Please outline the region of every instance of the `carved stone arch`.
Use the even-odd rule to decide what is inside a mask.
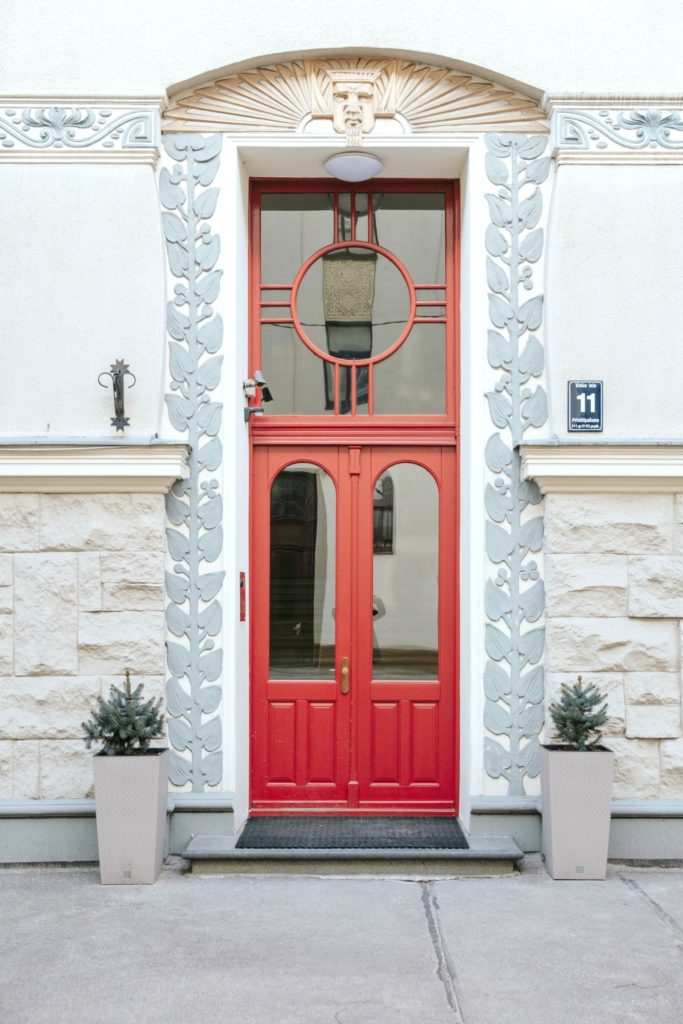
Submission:
[[[483,79],[451,69],[399,58],[339,57],[323,59],[302,59],[253,68],[212,82],[173,99],[163,121],[164,132],[226,132],[232,134],[301,134],[311,129],[344,135],[348,145],[358,145],[384,122],[389,133],[424,135],[479,132],[548,133],[545,114],[533,98]]]

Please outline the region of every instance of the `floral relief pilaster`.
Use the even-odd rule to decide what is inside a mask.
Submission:
[[[220,189],[211,186],[219,169],[221,136],[165,135],[164,147],[176,165],[162,170],[160,180],[161,201],[166,210],[162,215],[170,271],[178,280],[168,310],[170,390],[165,399],[173,428],[185,434],[190,448],[188,479],[175,483],[167,499],[167,542],[174,569],[165,575],[169,602],[166,612],[167,627],[173,638],[167,642],[169,736],[172,747],[171,782],[180,786],[190,783],[194,792],[220,783],[222,776],[222,725],[217,710],[221,701],[222,650],[216,639],[222,630],[222,609],[219,599],[225,573],[209,567],[220,561],[223,543],[222,504],[218,480],[213,475],[222,464],[222,447],[219,435],[223,405],[211,397],[221,382],[223,322],[212,306],[219,293],[222,271],[216,267],[220,252],[220,239],[210,228]]]
[[[522,480],[519,446],[528,428],[541,426],[547,419],[546,390],[534,380],[544,373],[544,350],[537,334],[542,322],[543,296],[534,292],[534,267],[542,256],[544,237],[540,222],[544,206],[540,186],[549,175],[550,159],[542,155],[548,142],[546,138],[509,135],[486,135],[486,174],[498,190],[486,195],[491,221],[485,235],[489,300],[488,362],[501,375],[487,398],[490,417],[497,429],[486,443],[485,461],[492,476],[486,488],[486,552],[493,567],[485,589],[487,663],[484,678],[485,771],[493,778],[505,778],[510,796],[525,794],[524,778],[538,776],[538,736],[543,725],[543,672],[544,626],[538,625],[544,613],[544,586],[534,554],[542,549],[543,519],[537,510],[542,498],[535,483]]]

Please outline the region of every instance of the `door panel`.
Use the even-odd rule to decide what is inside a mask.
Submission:
[[[359,509],[358,595],[358,760],[359,806],[417,807],[436,810],[454,807],[455,794],[455,757],[456,735],[455,706],[455,451],[447,448],[405,448],[377,447],[364,450]],[[389,473],[393,480],[393,554],[376,553],[369,519],[378,482]]]
[[[252,753],[252,800],[285,803],[346,801],[347,792],[350,707],[347,699],[340,699],[338,680],[341,642],[348,648],[348,580],[337,566],[338,552],[348,548],[348,523],[339,513],[340,502],[345,502],[346,479],[340,473],[340,451],[336,448],[323,448],[313,456],[298,449],[278,447],[253,450],[253,534]]]
[[[253,567],[252,808],[324,807],[361,811],[453,811],[455,795],[455,456],[453,448],[345,446],[255,447],[253,457]],[[344,686],[342,667],[348,662],[348,687]]]

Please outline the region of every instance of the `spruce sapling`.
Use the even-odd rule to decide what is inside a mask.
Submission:
[[[89,750],[93,741],[101,741],[103,745],[101,753],[108,756],[127,756],[147,751],[151,740],[163,734],[164,723],[161,711],[161,697],[154,700],[142,700],[143,685],[139,684],[135,689],[131,689],[130,672],[127,668],[125,689],[112,685],[108,701],[98,697],[98,706],[92,712],[90,720],[82,723],[86,746]]]
[[[594,750],[600,743],[601,731],[607,720],[607,705],[605,701],[600,708],[596,707],[605,700],[605,696],[592,684],[584,685],[580,675],[577,682],[571,686],[563,684],[559,701],[550,704],[549,711],[557,733],[558,740],[563,744],[579,751]]]

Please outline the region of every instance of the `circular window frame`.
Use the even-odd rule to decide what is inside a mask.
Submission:
[[[378,244],[365,241],[345,240],[326,245],[311,255],[302,265],[297,273],[291,288],[290,303],[292,322],[299,338],[315,356],[334,365],[363,367],[377,364],[387,359],[403,345],[413,328],[416,317],[417,303],[415,286],[408,271],[400,259],[389,250]],[[371,357],[362,359],[349,359],[337,357],[323,351],[307,336],[299,317],[297,307],[298,294],[305,275],[314,264],[328,253],[337,252],[346,249],[365,249],[386,257],[400,272],[408,289],[409,303],[409,310],[404,328],[395,341],[383,351]]]

